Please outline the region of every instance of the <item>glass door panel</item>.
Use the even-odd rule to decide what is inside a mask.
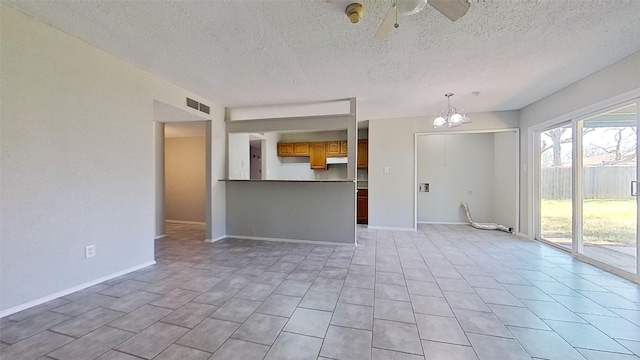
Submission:
[[[636,180],[637,170],[637,125],[636,104],[631,104],[582,120],[582,251],[584,255],[604,263],[635,274],[637,263],[637,197],[631,194],[631,183]]]
[[[539,180],[540,238],[571,249],[572,245],[572,172],[573,165],[572,154],[572,132],[570,123],[562,126],[546,130],[539,133]]]

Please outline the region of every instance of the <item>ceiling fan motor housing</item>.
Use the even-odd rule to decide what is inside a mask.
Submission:
[[[353,3],[349,5],[348,5],[345,11],[351,22],[352,23],[358,23],[362,16],[362,14],[364,10],[363,5],[358,3]]]

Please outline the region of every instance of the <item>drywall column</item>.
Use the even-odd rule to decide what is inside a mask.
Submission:
[[[166,236],[165,229],[165,204],[164,199],[165,195],[164,152],[165,152],[164,145],[164,123],[158,122],[154,122],[155,158],[156,194],[156,204],[155,208],[156,212],[156,227],[155,238],[161,238]]]
[[[205,123],[205,141],[206,147],[205,164],[205,199],[209,199],[205,203],[205,216],[206,222],[205,239],[212,239],[212,200],[212,151],[212,124],[210,120]]]

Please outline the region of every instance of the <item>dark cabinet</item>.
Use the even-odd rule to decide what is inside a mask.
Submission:
[[[357,191],[357,224],[368,224],[368,189],[361,189]]]

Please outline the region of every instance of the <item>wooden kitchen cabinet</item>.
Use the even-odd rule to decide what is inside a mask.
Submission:
[[[361,169],[362,168],[367,168],[368,166],[368,140],[358,140],[357,153],[357,168]]]
[[[329,157],[340,157],[341,151],[341,146],[340,141],[330,141],[326,142],[326,156]]]
[[[297,156],[309,156],[310,152],[310,145],[307,141],[302,143],[294,143],[294,155]]]
[[[368,189],[361,189],[357,191],[357,224],[368,224]]]
[[[294,156],[294,143],[278,143],[277,146],[277,155],[281,157]]]
[[[348,155],[348,145],[346,140],[340,142],[340,157],[347,157]]]
[[[314,143],[310,143],[309,155],[310,159],[310,165],[311,169],[320,169],[327,170],[326,153],[326,142],[316,142]]]
[[[277,148],[277,155],[281,157],[309,156],[309,150],[310,146],[308,142],[301,142],[299,143],[278,143]]]
[[[327,150],[327,157],[347,157],[348,155],[348,147],[346,139],[341,141],[332,141],[326,142]]]

